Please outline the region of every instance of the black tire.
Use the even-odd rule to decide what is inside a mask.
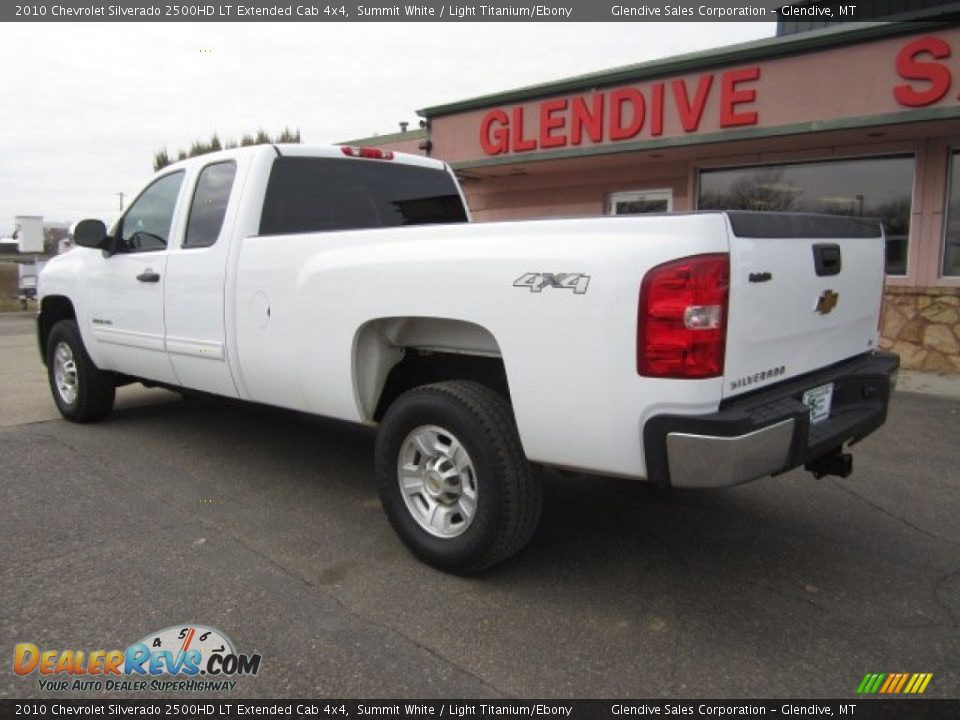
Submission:
[[[48,378],[52,395],[59,411],[65,419],[74,422],[94,422],[103,419],[111,412],[115,397],[115,383],[112,375],[97,368],[86,351],[76,321],[72,320],[61,320],[54,325],[47,339],[46,354]],[[75,370],[75,388],[71,398],[71,394],[59,388],[56,375],[58,371],[57,354],[60,346],[66,346],[71,356]]]
[[[423,386],[404,393],[388,409],[379,430],[376,444],[375,467],[383,507],[394,529],[413,554],[426,563],[447,572],[465,575],[477,573],[513,555],[527,544],[536,528],[542,504],[541,473],[525,458],[510,405],[501,395],[474,381],[452,381]],[[405,442],[413,431],[424,426],[434,426],[448,431],[464,447],[475,470],[476,500],[475,511],[466,529],[456,537],[437,537],[422,526],[409,507],[400,486],[398,466]]]

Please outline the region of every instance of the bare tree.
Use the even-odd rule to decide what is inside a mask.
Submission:
[[[292,131],[286,126],[281,133],[274,139],[263,129],[258,129],[254,135],[244,134],[238,143],[232,139],[222,142],[216,133],[212,134],[208,141],[198,140],[193,142],[188,150],[178,150],[176,156],[178,161],[225,149],[263,144],[284,143],[301,143],[301,134],[299,128]],[[165,146],[154,153],[153,164],[154,171],[158,171],[174,162]]]

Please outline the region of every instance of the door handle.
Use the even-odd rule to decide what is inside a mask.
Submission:
[[[819,243],[813,245],[813,250],[816,276],[831,276],[839,274],[842,268],[842,258],[841,249],[838,244],[834,244]]]
[[[160,280],[160,274],[156,273],[151,269],[145,269],[141,274],[137,275],[137,280],[141,282],[155,283]]]

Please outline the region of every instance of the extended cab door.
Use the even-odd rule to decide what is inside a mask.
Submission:
[[[175,384],[176,375],[164,349],[164,294],[167,265],[167,243],[174,223],[178,199],[184,178],[184,171],[175,171],[157,178],[132,203],[113,231],[113,253],[92,257],[85,289],[89,310],[90,333],[96,346],[95,356],[102,367],[140,378]]]
[[[166,293],[166,349],[181,384],[186,387],[227,396],[238,396],[228,362],[225,328],[225,289],[230,240],[239,201],[239,191],[234,186],[238,168],[236,159],[213,161],[201,167],[191,183],[190,194],[184,204],[188,213],[184,232],[171,247],[167,268]]]

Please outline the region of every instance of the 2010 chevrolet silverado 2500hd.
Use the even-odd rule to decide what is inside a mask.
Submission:
[[[50,261],[40,279],[39,341],[55,402],[66,419],[83,422],[101,419],[111,411],[115,385],[135,380],[211,393],[378,426],[375,464],[384,510],[403,541],[423,560],[453,572],[475,572],[509,556],[527,543],[539,518],[541,465],[641,479],[676,487],[726,487],[804,465],[817,474],[847,474],[851,464],[844,448],[883,424],[899,359],[876,350],[883,279],[884,238],[879,223],[857,218],[736,212],[471,224],[455,177],[444,162],[365,148],[294,146],[249,147],[186,160],[164,169],[147,184],[110,231],[100,221],[81,221],[74,232],[77,248]]]

